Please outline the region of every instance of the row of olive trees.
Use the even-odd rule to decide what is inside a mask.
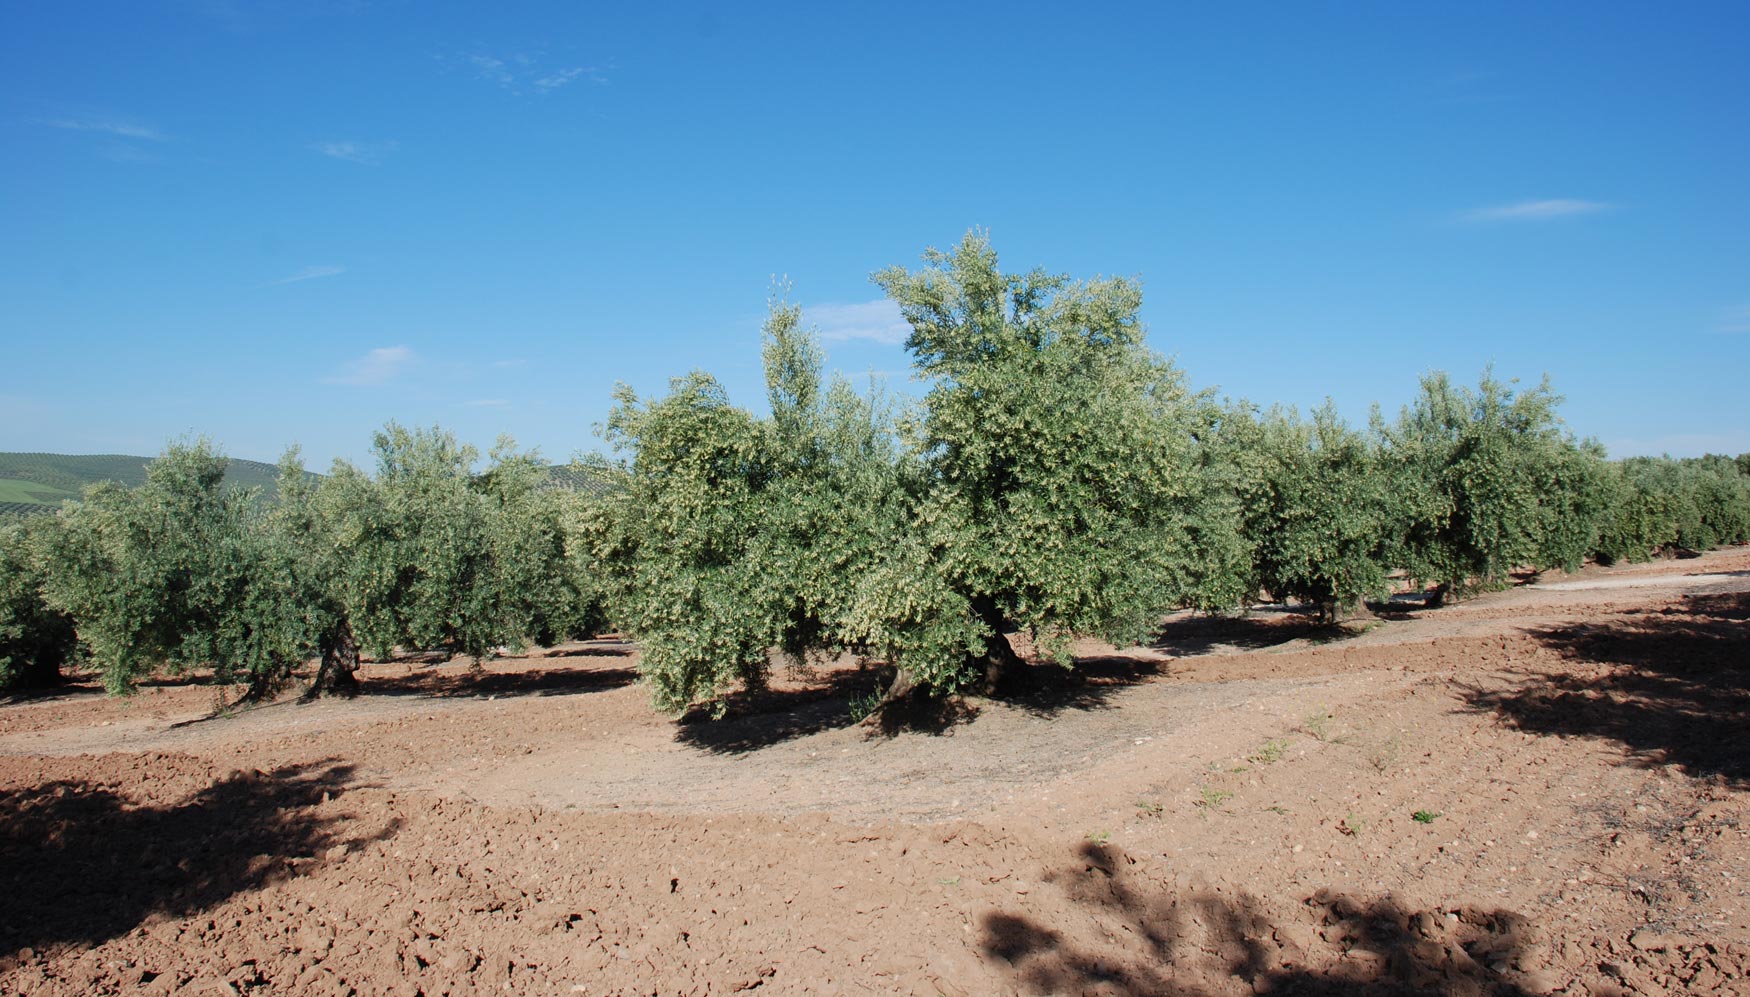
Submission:
[[[1408,580],[1427,585],[1431,602],[1502,583],[1514,569],[1576,568],[1587,556],[1639,559],[1669,545],[1706,546],[1750,539],[1750,478],[1731,462],[1643,460],[1614,464],[1563,428],[1548,383],[1523,391],[1486,373],[1474,390],[1433,374],[1395,422],[1376,415],[1365,430],[1347,426],[1328,404],[1304,420],[1291,411],[1218,403],[1143,344],[1138,286],[1123,279],[1077,282],[1039,272],[1004,274],[987,240],[972,234],[951,252],[929,252],[920,271],[892,268],[874,276],[911,325],[907,345],[927,395],[910,409],[822,380],[822,355],[792,306],[776,303],[765,332],[769,417],[733,407],[719,383],[700,372],[675,381],[668,396],[644,401],[623,389],[609,425],[611,442],[627,456],[627,488],[591,520],[591,554],[607,575],[616,620],[641,641],[658,705],[673,711],[766,681],[774,647],[790,657],[852,650],[894,667],[891,695],[992,685],[1016,658],[1007,634],[1024,630],[1047,657],[1068,665],[1073,636],[1138,642],[1175,608],[1236,609],[1266,593],[1336,620]]]
[[[222,485],[226,461],[204,442],[173,445],[150,464],[141,486],[96,485],[54,517],[36,517],[0,531],[0,687],[52,682],[81,645],[112,691],[125,692],[156,670],[210,667],[217,681],[246,686],[248,696],[262,697],[281,689],[305,660],[320,662],[309,693],[351,686],[360,645],[382,656],[398,646],[484,656],[496,647],[590,632],[600,623],[595,581],[566,550],[581,514],[573,493],[543,487],[547,473],[536,457],[501,442],[483,473],[473,472],[479,454],[442,431],[411,431],[392,424],[375,437],[376,473],[371,476],[342,461],[321,480],[305,473],[294,450],[283,460],[277,503]]]
[[[1486,374],[1474,390],[1433,374],[1398,418],[1350,427],[1327,405],[1310,415],[1218,401],[1145,346],[1134,281],[1004,273],[986,239],[972,234],[950,252],[929,252],[921,269],[891,268],[875,275],[911,326],[908,348],[927,393],[910,405],[824,376],[824,356],[793,305],[775,302],[763,345],[769,414],[734,407],[720,384],[702,372],[675,380],[666,397],[644,400],[621,388],[605,431],[623,462],[597,471],[615,485],[597,496],[549,488],[539,459],[502,442],[478,473],[479,455],[446,433],[388,427],[376,436],[374,474],[340,462],[320,480],[287,455],[276,504],[222,486],[224,460],[203,444],[171,446],[137,489],[100,485],[59,513],[0,531],[0,685],[43,681],[82,647],[118,692],[154,669],[205,666],[261,697],[283,686],[299,662],[320,661],[311,691],[349,684],[361,646],[381,656],[397,646],[483,656],[500,646],[585,634],[610,622],[643,643],[642,667],[660,707],[675,711],[765,682],[774,657],[856,651],[893,667],[889,696],[993,686],[1018,659],[1008,636],[1022,630],[1045,656],[1067,665],[1074,637],[1140,642],[1176,607],[1228,611],[1268,594],[1335,621],[1411,580],[1441,599],[1501,583],[1513,569],[1561,567],[1750,540],[1750,461],[1639,459],[1613,463],[1564,429],[1547,383],[1525,391]]]

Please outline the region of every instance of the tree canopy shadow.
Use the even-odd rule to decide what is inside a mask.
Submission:
[[[1267,649],[1299,640],[1321,643],[1345,639],[1353,634],[1342,625],[1319,622],[1310,617],[1306,608],[1279,604],[1252,607],[1246,614],[1239,616],[1209,615],[1187,616],[1171,619],[1160,628],[1148,645],[1151,649],[1181,658]],[[1369,606],[1377,613],[1381,607]]]
[[[488,696],[502,697],[570,695],[611,690],[635,683],[638,679],[637,669],[626,667],[582,667],[577,665],[495,671],[489,666],[459,672],[414,671],[402,676],[360,676],[357,692],[359,696],[421,696],[433,698]]]
[[[1568,673],[1536,676],[1509,690],[1472,690],[1468,698],[1471,708],[1494,711],[1520,729],[1539,733],[1606,738],[1624,745],[1645,765],[1677,764],[1694,777],[1721,777],[1743,786],[1750,778],[1750,642],[1750,591],[1688,595],[1680,605],[1602,625],[1585,623],[1533,631],[1534,637],[1579,667]]]
[[[1306,899],[1300,919],[1273,920],[1262,902],[1246,893],[1223,894],[1208,890],[1176,891],[1137,872],[1136,861],[1114,847],[1090,842],[1080,846],[1079,861],[1045,875],[1044,882],[1060,886],[1075,908],[1074,916],[1055,919],[1062,929],[1019,911],[990,911],[983,915],[979,942],[982,955],[1005,975],[1016,992],[1040,994],[1094,993],[1116,997],[1196,997],[1231,992],[1234,979],[1251,985],[1256,993],[1315,995],[1484,995],[1516,997],[1530,993],[1516,979],[1535,965],[1532,925],[1511,911],[1461,910],[1455,916],[1408,910],[1388,898],[1366,900],[1324,889]]]
[[[1127,689],[1146,682],[1164,672],[1164,661],[1115,654],[1077,657],[1070,669],[1049,661],[1032,661],[1007,673],[991,699],[1026,711],[1036,716],[1049,718],[1068,712],[1082,712],[1113,708],[1112,700]]]
[[[857,702],[872,706],[893,679],[891,667],[823,670],[802,686],[735,693],[726,698],[722,717],[701,706],[681,716],[675,738],[685,745],[720,754],[744,754],[803,737],[862,724],[871,739],[908,734],[944,735],[977,717],[984,702],[1009,705],[1040,716],[1107,708],[1115,695],[1160,673],[1160,662],[1121,656],[1078,657],[1072,669],[1047,661],[1026,661],[1006,672],[997,690],[989,696],[906,697],[864,717]]]
[[[205,910],[234,895],[262,888],[327,860],[326,853],[340,845],[352,846],[393,835],[394,825],[368,837],[349,836],[343,831],[344,815],[320,815],[315,808],[347,791],[353,767],[327,761],[278,768],[268,772],[236,772],[172,804],[138,803],[113,786],[71,779],[0,792],[0,889],[7,898],[0,915],[0,953],[11,954],[26,946],[45,951],[66,944],[94,946],[136,928],[156,913],[179,917]]]
[[[724,700],[724,714],[716,716],[706,707],[694,707],[679,718],[675,737],[680,743],[712,753],[733,755],[748,753],[806,736],[849,727],[858,722],[851,703],[855,697],[871,694],[878,686],[879,669],[837,669],[818,673],[806,684],[776,689],[766,688],[732,694]]]

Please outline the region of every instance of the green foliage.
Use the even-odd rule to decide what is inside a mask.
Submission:
[[[1589,501],[1583,458],[1571,456],[1576,447],[1554,412],[1558,401],[1546,382],[1523,392],[1485,372],[1476,390],[1453,385],[1445,373],[1425,376],[1420,394],[1391,427],[1383,427],[1392,488],[1407,502],[1406,528],[1397,559],[1415,580],[1437,583],[1441,592],[1502,583],[1513,568],[1538,565],[1548,555],[1572,563],[1573,542],[1567,537],[1548,537],[1552,521]]]
[[[830,648],[880,646],[896,660],[908,660],[946,641],[964,652],[964,609],[941,612],[946,590],[930,584],[926,558],[912,556],[901,527],[908,519],[907,493],[899,479],[909,471],[897,452],[890,416],[879,398],[860,398],[841,380],[822,389],[819,348],[799,327],[799,309],[776,302],[766,328],[765,362],[772,415],[763,419],[731,406],[719,383],[701,372],[676,380],[664,399],[642,403],[623,386],[607,428],[610,441],[632,455],[624,489],[611,494],[592,521],[592,554],[607,570],[616,620],[646,646],[642,664],[659,706],[670,711],[765,681],[774,647],[795,658]]]
[[[1604,525],[1619,494],[1602,445],[1590,440],[1577,444],[1564,440],[1555,444],[1538,467],[1542,477],[1542,494],[1538,549],[1531,566],[1539,569],[1558,568],[1569,571],[1578,570],[1585,558],[1597,552]]]
[[[1015,656],[1006,634],[1025,630],[1046,656],[1068,666],[1073,637],[1139,642],[1175,607],[1225,612],[1265,592],[1311,605],[1327,620],[1389,591],[1396,570],[1443,592],[1500,583],[1508,573],[1750,540],[1750,456],[1608,461],[1596,442],[1578,442],[1562,427],[1548,383],[1523,391],[1486,373],[1474,390],[1434,373],[1395,422],[1350,428],[1329,404],[1310,414],[1217,405],[1144,344],[1136,282],[1003,271],[988,240],[974,232],[948,252],[927,251],[921,269],[890,268],[873,275],[911,326],[907,346],[927,396],[910,407],[823,376],[824,355],[794,306],[774,301],[763,345],[769,415],[737,408],[708,373],[676,378],[665,397],[644,400],[622,387],[604,432],[623,458],[552,467],[502,439],[486,459],[447,432],[388,426],[374,438],[374,474],[339,461],[326,479],[305,472],[292,450],[273,479],[200,443],[171,445],[159,459],[0,454],[0,512],[36,513],[84,488],[55,515],[0,525],[0,687],[50,678],[81,640],[113,690],[125,691],[150,670],[204,667],[263,696],[313,654],[349,675],[358,640],[376,652],[437,648],[481,658],[503,647],[591,634],[611,620],[643,643],[642,666],[659,707],[674,712],[764,683],[774,663],[848,651],[884,661],[896,675],[885,699],[856,702],[860,714],[915,688],[938,694],[989,683]],[[1325,741],[1330,718],[1320,711],[1303,728]]]
[[[1255,584],[1281,599],[1303,600],[1314,605],[1322,618],[1333,621],[1368,598],[1381,598],[1389,593],[1390,556],[1397,538],[1400,514],[1390,478],[1382,472],[1380,450],[1376,439],[1348,428],[1328,402],[1305,423],[1291,410],[1273,409],[1258,420],[1242,409],[1233,412],[1228,436],[1236,464],[1243,469],[1241,488],[1245,535],[1251,540]]]
[[[519,454],[510,440],[500,440],[484,473],[472,473],[479,453],[440,429],[411,430],[391,422],[373,438],[378,471],[373,478],[342,460],[322,482],[301,521],[322,535],[324,585],[338,611],[345,615],[362,644],[381,657],[397,648],[440,649],[481,659],[500,646],[519,646],[528,638],[549,641],[589,631],[599,622],[594,592],[572,566],[567,525],[577,518],[578,493],[545,487],[549,474],[536,453]]]
[[[209,664],[220,682],[246,682],[254,692],[264,692],[283,680],[306,642],[293,599],[278,570],[280,555],[252,493],[221,487],[227,462],[205,440],[172,445],[149,466],[145,482],[133,490],[109,483],[88,487],[82,501],[63,510],[60,529],[48,534],[44,591],[51,605],[72,615],[111,692],[128,692],[138,679],[161,663],[176,671]]]
[[[1411,816],[1413,821],[1423,824],[1431,824],[1441,816],[1439,813],[1425,810],[1416,810]]]
[[[594,519],[592,553],[612,570],[615,617],[646,645],[644,667],[660,707],[675,710],[765,681],[773,647],[791,657],[848,649],[879,656],[898,671],[892,696],[914,687],[944,693],[984,679],[1011,652],[1004,633],[1019,626],[1065,665],[1074,634],[1132,643],[1148,635],[1172,606],[1206,600],[1240,573],[1205,568],[1241,560],[1233,500],[1198,474],[1218,411],[1204,397],[1190,395],[1177,371],[1142,347],[1137,285],[1121,279],[1079,283],[1041,273],[1003,274],[987,241],[971,234],[952,253],[929,252],[923,270],[888,269],[875,276],[912,325],[909,347],[929,390],[920,412],[894,415],[880,397],[860,397],[841,381],[823,385],[821,352],[791,305],[774,305],[764,351],[771,415],[762,419],[731,405],[719,383],[701,372],[675,380],[666,398],[643,403],[623,387],[607,428],[610,442],[630,456],[626,487]]]
[[[28,521],[0,524],[0,691],[50,685],[60,680],[62,667],[76,652],[77,640],[72,618],[50,607],[42,595],[43,575],[42,553],[47,546],[47,535],[60,527],[53,517],[34,517]]]
[[[1613,496],[1602,519],[1597,549],[1602,560],[1641,561],[1668,547],[1697,550],[1750,540],[1750,476],[1740,470],[1740,462],[1721,456],[1682,459],[1633,457],[1617,463],[1608,476]]]
[[[1005,275],[987,239],[973,233],[951,252],[930,251],[920,272],[891,267],[874,278],[898,304],[913,330],[907,344],[918,372],[930,385],[917,446],[925,457],[929,492],[919,501],[917,533],[949,589],[970,605],[987,646],[1008,623],[1033,633],[1048,655],[1067,665],[1070,636],[1082,634],[1130,644],[1150,636],[1166,609],[1204,599],[1212,580],[1204,565],[1236,535],[1234,524],[1209,515],[1199,442],[1216,418],[1207,398],[1190,394],[1179,371],[1143,346],[1139,285],[1122,277],[1079,282],[1040,271]],[[949,689],[973,677],[942,662],[929,681]]]

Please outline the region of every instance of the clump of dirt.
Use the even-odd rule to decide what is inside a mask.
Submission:
[[[921,730],[887,731],[856,723],[849,702],[879,680],[849,660],[785,678],[714,723],[653,716],[629,645],[600,641],[484,663],[396,661],[365,665],[356,699],[306,704],[288,700],[214,716],[214,688],[173,682],[115,701],[81,687],[0,707],[0,991],[38,994],[143,993],[239,994],[1180,993],[1680,994],[1750,990],[1750,799],[1743,745],[1750,722],[1750,550],[1678,562],[1595,570],[1434,610],[1411,608],[1358,631],[1323,631],[1271,610],[1239,620],[1174,619],[1155,647],[1126,651],[1084,644],[1079,677],[1046,667],[999,698],[967,702]]]

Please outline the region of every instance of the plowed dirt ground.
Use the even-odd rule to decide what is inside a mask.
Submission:
[[[1750,549],[1686,560],[1585,571],[1430,611],[1408,605],[1338,639],[1268,606],[1242,620],[1172,619],[1155,647],[1123,651],[1087,644],[1076,674],[1041,665],[1003,697],[970,700],[897,733],[851,722],[851,701],[877,682],[853,662],[827,663],[735,703],[724,720],[653,715],[629,645],[601,640],[485,662],[367,664],[358,698],[213,713],[219,691],[195,681],[148,686],[128,700],[106,698],[90,682],[0,707],[0,992],[31,994],[761,994],[1750,993]]]

